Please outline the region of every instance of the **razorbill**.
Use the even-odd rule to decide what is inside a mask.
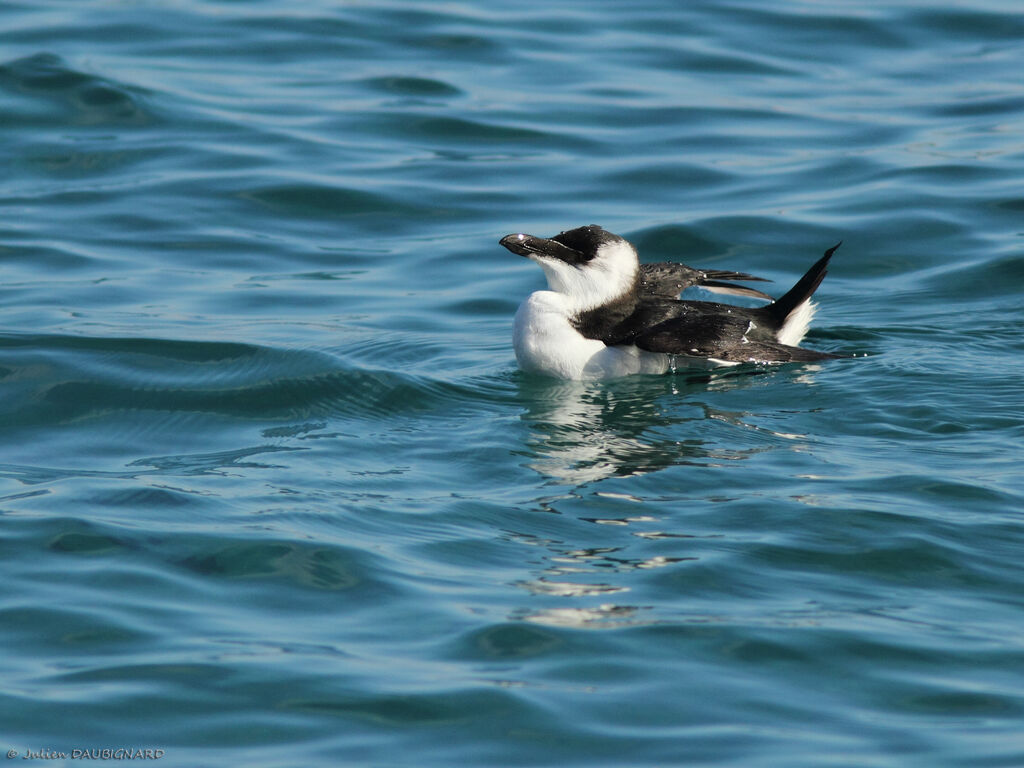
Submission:
[[[502,246],[537,263],[545,272],[549,290],[533,292],[520,306],[514,320],[514,349],[521,369],[564,379],[601,379],[640,373],[663,373],[675,366],[703,366],[818,361],[838,356],[799,347],[816,309],[811,297],[826,274],[827,264],[839,244],[829,249],[785,295],[762,307],[748,308],[712,302],[677,300],[679,290],[693,284],[771,298],[765,294],[718,281],[758,279],[743,273],[702,271],[679,265],[640,265],[635,247],[625,239],[594,224],[566,231],[548,239],[525,234],[510,234],[499,240]]]

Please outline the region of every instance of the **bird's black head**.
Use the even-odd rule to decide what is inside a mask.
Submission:
[[[597,225],[590,225],[561,232],[550,239],[520,233],[507,235],[499,243],[514,253],[530,258],[536,257],[557,259],[574,266],[585,264],[593,260],[602,246],[626,241],[619,236],[605,230]]]
[[[637,252],[627,240],[596,225],[590,225],[562,232],[551,238],[542,238],[525,234],[510,234],[500,240],[500,244],[512,252],[529,258],[539,264],[545,273],[550,289],[567,297],[569,306],[582,310],[595,307],[635,291],[638,268]]]

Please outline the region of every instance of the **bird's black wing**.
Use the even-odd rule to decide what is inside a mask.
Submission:
[[[704,279],[697,284],[702,288],[714,293],[729,295],[743,296],[773,301],[774,297],[762,291],[752,288],[746,286],[734,285],[716,280]]]
[[[701,270],[692,268],[684,264],[669,262],[640,264],[639,278],[641,293],[649,297],[676,299],[685,288],[697,285],[717,293],[747,296],[765,299],[771,301],[773,297],[761,291],[744,286],[732,285],[730,281],[748,282],[752,281],[767,282],[767,280],[746,273],[721,270]]]
[[[646,295],[672,299],[677,298],[684,289],[696,284],[701,277],[701,272],[682,264],[666,262],[641,264],[639,270],[640,291]]]
[[[738,363],[769,363],[808,362],[838,358],[843,356],[783,344],[776,341],[773,332],[768,326],[766,308],[746,308],[711,302],[694,302],[646,297],[634,305],[631,311],[620,316],[613,325],[606,326],[587,337],[598,338],[610,346],[633,345],[647,351],[697,358],[707,358]]]
[[[639,302],[630,314],[602,335],[601,340],[611,346],[631,344],[649,351],[703,357],[715,356],[718,350],[729,344],[731,339],[739,340],[749,327],[748,311],[742,308],[708,302],[689,302],[666,299],[646,299]]]
[[[829,359],[838,359],[845,356],[804,348],[785,345],[777,342],[751,341],[724,348],[713,357],[717,359],[739,363],[767,363],[810,362]]]
[[[736,362],[767,363],[802,362],[837,358],[842,356],[778,343],[776,336],[794,310],[811,297],[823,278],[830,258],[839,245],[832,248],[781,298],[764,307],[746,308],[710,302],[694,302],[670,300],[662,296],[642,295],[628,315],[606,331],[601,338],[609,345],[631,344],[647,351]],[[694,279],[698,285],[707,277],[729,276],[724,279],[752,279],[742,273],[707,272]],[[652,275],[662,274],[657,269]]]

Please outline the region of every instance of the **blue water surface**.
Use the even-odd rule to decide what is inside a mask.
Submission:
[[[162,749],[161,766],[459,766],[1001,767],[1024,766],[1024,11],[1016,0],[584,2],[14,0],[0,5],[0,748],[49,765],[80,765],[72,750]],[[517,372],[510,344],[512,314],[543,274],[496,244],[509,231],[545,235],[594,222],[633,240],[643,258],[763,274],[781,292],[840,238],[807,346],[857,356],[824,364],[569,383]]]

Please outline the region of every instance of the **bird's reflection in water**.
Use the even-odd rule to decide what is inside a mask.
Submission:
[[[716,391],[765,385],[773,369],[730,370],[723,372],[631,378],[593,383],[522,379],[519,396],[526,409],[521,418],[529,425],[529,439],[522,452],[527,465],[545,477],[549,484],[572,487],[539,504],[543,508],[558,514],[559,500],[572,500],[574,506],[598,496],[639,504],[635,513],[620,516],[578,515],[579,520],[602,526],[625,526],[630,529],[621,546],[591,546],[578,540],[572,543],[510,531],[506,534],[520,543],[544,550],[541,567],[531,576],[514,584],[545,604],[562,597],[568,605],[523,607],[510,618],[550,625],[607,628],[658,621],[650,606],[631,605],[621,601],[632,589],[622,574],[672,566],[695,558],[689,548],[680,545],[679,555],[652,554],[637,541],[697,538],[688,534],[653,529],[660,521],[643,510],[641,498],[622,493],[601,492],[590,486],[607,478],[640,475],[680,465],[717,466],[746,459],[777,444],[777,440],[748,442],[742,447],[722,444],[721,432],[712,421],[795,441],[802,436],[776,433],[748,422],[748,413],[723,410],[708,404],[706,395]],[[801,384],[812,384],[813,371],[807,366],[794,373]]]
[[[753,430],[764,429],[745,422],[746,413],[722,410],[709,405],[699,396],[710,391],[748,387],[762,382],[773,370],[755,369],[718,371],[698,374],[632,377],[610,382],[522,380],[520,394],[526,409],[521,418],[530,425],[530,440],[526,449],[527,465],[553,482],[577,486],[610,477],[643,474],[678,465],[706,465],[743,459],[766,448],[726,448],[709,444],[702,427],[709,419]],[[813,373],[808,365],[799,374],[806,384]],[[694,429],[680,427],[690,421]]]
[[[597,605],[577,606],[559,606],[551,608],[522,608],[511,618],[536,623],[563,626],[582,626],[608,628],[646,622],[649,618],[648,609],[642,606],[620,604],[606,601],[614,595],[623,595],[630,591],[630,587],[601,580],[593,581],[593,574],[623,574],[631,571],[661,568],[695,557],[657,555],[657,556],[634,558],[623,554],[624,547],[598,547],[575,549],[563,542],[532,539],[521,535],[511,534],[521,542],[543,547],[548,550],[547,565],[536,577],[516,582],[517,586],[538,597],[547,598],[597,598],[603,601]]]

